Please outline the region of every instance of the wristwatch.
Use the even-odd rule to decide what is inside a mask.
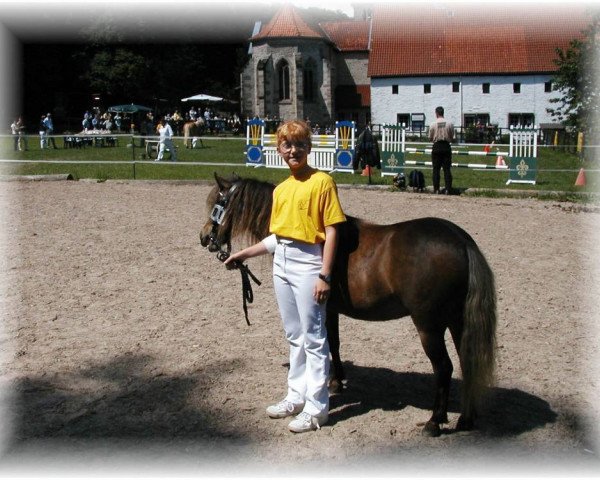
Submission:
[[[319,274],[319,278],[325,282],[329,285],[331,282],[331,275],[324,275],[320,273]]]

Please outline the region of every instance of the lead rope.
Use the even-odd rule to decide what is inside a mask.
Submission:
[[[248,315],[248,310],[247,303],[253,303],[253,292],[250,280],[251,278],[259,287],[261,283],[252,273],[247,265],[239,261],[232,262],[232,267],[239,270],[241,275],[242,285],[243,308],[247,325],[250,326]],[[229,257],[229,253],[225,251],[221,251],[217,253],[217,257],[222,263]]]

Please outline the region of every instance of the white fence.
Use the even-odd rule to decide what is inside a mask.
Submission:
[[[452,163],[452,167],[463,168],[505,170],[509,170],[509,179],[506,183],[536,183],[537,167],[537,145],[538,129],[510,128],[509,152],[497,150],[492,152],[489,145],[482,151],[452,150],[453,156],[477,156],[492,157],[497,161],[493,164],[475,163]],[[432,161],[405,160],[406,154],[420,154],[431,155],[431,148],[423,149],[406,147],[406,131],[401,125],[385,125],[382,129],[382,141],[381,154],[382,166],[381,175],[396,175],[402,171],[408,166],[432,166]]]
[[[312,140],[312,148],[308,158],[309,165],[320,170],[332,172],[337,171],[354,173],[353,164],[355,148],[355,122],[337,122],[334,135],[313,135]],[[264,122],[258,119],[248,122],[246,144],[246,165],[256,167],[279,168],[287,168],[286,164],[277,151],[275,134],[264,134]]]

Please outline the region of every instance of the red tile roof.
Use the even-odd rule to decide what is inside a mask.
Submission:
[[[327,36],[337,47],[341,51],[368,51],[369,32],[370,22],[366,21],[344,21],[342,22],[324,22],[319,24]]]
[[[303,20],[298,10],[292,4],[286,4],[277,12],[268,24],[263,27],[257,35],[253,36],[250,40],[255,41],[268,38],[280,37],[289,38],[287,37],[300,38],[318,38],[325,39],[324,35],[319,31],[313,27],[309,26],[307,22]]]
[[[551,72],[557,69],[553,61],[557,47],[567,48],[571,40],[581,36],[581,32],[590,22],[581,5],[529,5],[521,7],[514,3],[507,5],[482,5],[448,4],[444,6],[424,3],[417,6],[413,4],[381,4],[374,8],[370,55],[368,73],[369,77],[386,76],[414,76],[427,75],[533,73]]]

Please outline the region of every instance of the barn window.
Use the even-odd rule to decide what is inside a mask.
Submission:
[[[397,124],[408,127],[410,126],[410,114],[406,113],[397,113]]]
[[[522,127],[533,127],[535,120],[535,115],[532,113],[509,113],[508,120],[509,126]]]

